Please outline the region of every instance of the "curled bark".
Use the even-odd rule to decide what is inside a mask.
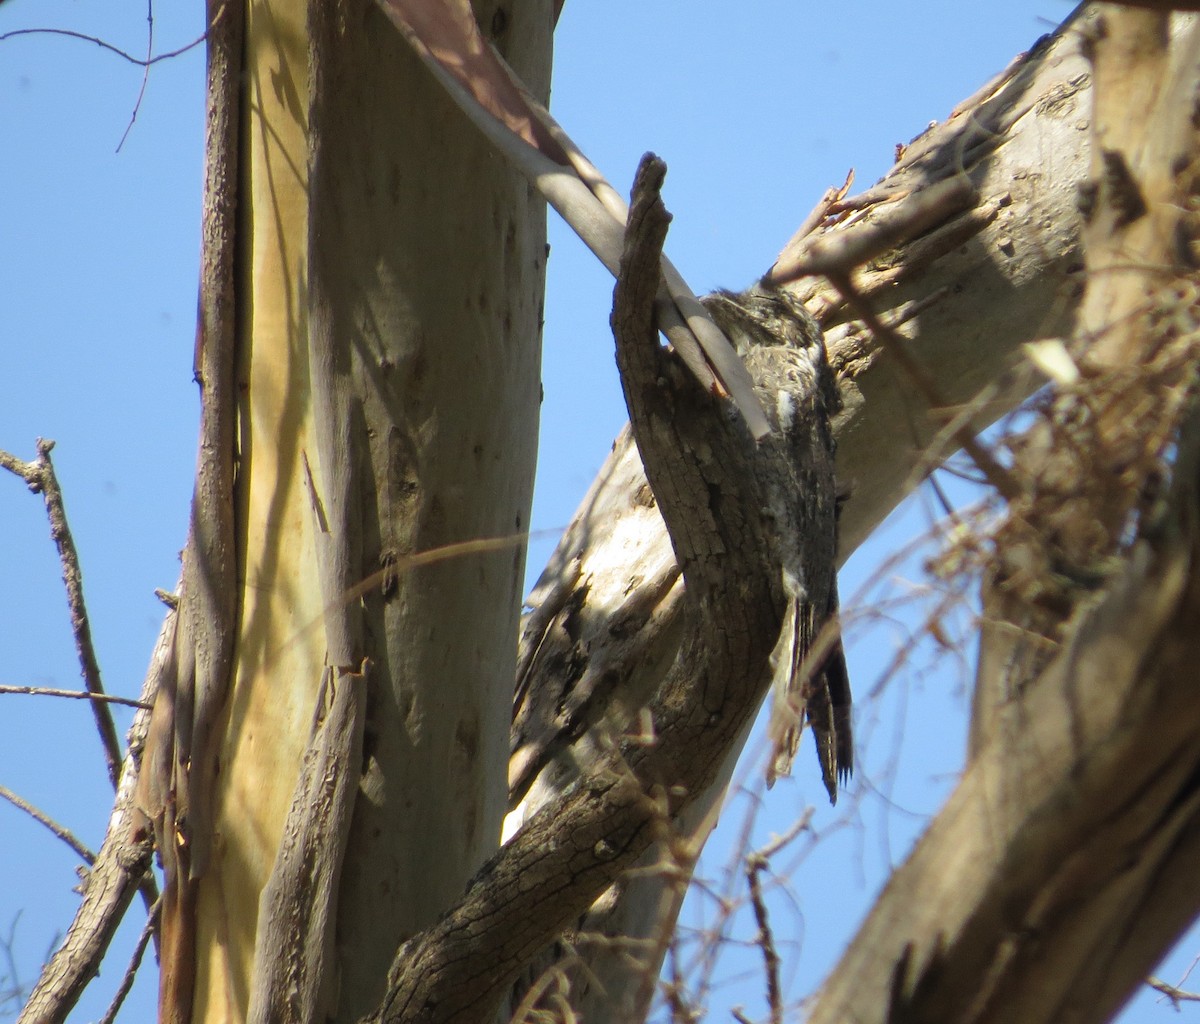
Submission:
[[[202,400],[196,477],[180,592],[179,626],[172,671],[166,676],[152,717],[136,801],[139,814],[152,825],[166,880],[160,912],[161,949],[160,1020],[175,1022],[190,1020],[194,986],[196,877],[204,871],[212,838],[212,785],[216,772],[215,728],[230,682],[238,599],[234,542],[234,497],[237,390],[235,386],[235,307],[234,280],[237,206],[240,78],[245,9],[242,0],[210,0],[207,6],[206,126],[200,287],[194,369]]]

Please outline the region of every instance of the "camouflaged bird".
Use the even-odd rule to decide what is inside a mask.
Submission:
[[[773,748],[767,771],[767,784],[789,772],[805,718],[813,730],[822,777],[832,803],[836,803],[839,782],[845,783],[853,769],[850,716],[851,696],[844,653],[837,627],[837,502],[831,417],[840,410],[840,401],[819,326],[796,297],[783,290],[755,287],[744,293],[717,292],[702,300],[711,316],[734,345],[752,377],[758,397],[774,431],[759,444],[774,448],[764,453],[774,465],[768,476],[766,501],[786,605],[781,634],[771,658],[774,697],[769,732]]]

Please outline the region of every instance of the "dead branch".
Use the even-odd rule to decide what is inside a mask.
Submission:
[[[76,699],[103,702],[135,708],[142,708],[147,707],[141,701],[108,694],[99,694],[86,691],[79,691],[45,687],[0,684],[0,694],[13,694],[47,696],[70,699]]]
[[[745,870],[752,908],[758,929],[757,943],[763,955],[767,986],[767,995],[771,1024],[783,1024],[783,1009],[779,976],[780,960],[769,921],[768,912],[762,889],[761,875],[768,867],[769,861],[762,853],[754,852],[747,857]]]
[[[234,536],[234,496],[237,401],[235,366],[236,309],[235,274],[239,182],[240,107],[245,6],[243,0],[207,0],[206,122],[199,308],[193,367],[202,397],[196,478],[180,588],[178,636],[171,671],[165,674],[147,739],[145,760],[135,803],[153,829],[165,877],[161,919],[159,1014],[162,1020],[190,1020],[195,974],[195,904],[197,880],[205,868],[212,839],[212,806],[219,731],[216,726],[231,680],[238,593]]]
[[[8,801],[44,826],[65,843],[90,866],[95,862],[97,856],[70,831],[35,806],[27,802],[5,786],[0,785],[0,797]]]
[[[161,904],[157,901],[151,909],[121,981],[104,1015],[99,1024],[113,1024],[132,986],[146,950],[157,929],[157,919]]]
[[[953,1020],[962,1022],[1104,1020],[1112,1016],[1200,908],[1189,865],[1200,851],[1200,718],[1192,668],[1200,652],[1193,624],[1200,611],[1200,415],[1196,370],[1198,345],[1194,262],[1175,247],[1197,234],[1196,198],[1200,190],[1195,103],[1200,91],[1200,24],[1180,19],[1173,39],[1167,16],[1101,4],[1084,22],[1096,75],[1091,176],[1085,187],[1088,286],[1071,352],[1079,376],[1038,408],[1038,420],[1014,448],[1013,474],[1021,488],[994,540],[993,563],[984,586],[985,617],[973,712],[971,761],[963,780],[907,862],[898,870],[821,994],[811,1021]]]
[[[828,216],[808,238],[832,236],[869,226],[883,210],[903,206],[928,186],[966,175],[978,204],[907,240],[850,276],[937,388],[925,398],[825,278],[797,280],[794,287],[823,325],[832,363],[839,373],[846,412],[837,419],[837,474],[845,497],[840,520],[841,559],[847,558],[926,473],[956,447],[946,423],[976,431],[1001,415],[1042,383],[1039,375],[1020,371],[1020,345],[1035,336],[1068,334],[1079,298],[1081,258],[1076,193],[1087,167],[1079,129],[1086,121],[1090,73],[1079,51],[1076,21],[1020,59],[943,123],[920,135],[881,183],[835,204],[852,215]],[[696,627],[687,620],[678,566],[628,429],[621,435],[532,592],[521,634],[510,759],[510,797],[526,815],[557,800],[613,729],[619,730],[650,700],[676,653]],[[662,928],[662,900],[641,888],[633,901],[616,894],[579,926],[589,934],[650,938]],[[619,1020],[639,1010],[616,1009],[610,997],[598,991],[577,1001],[576,1009],[591,1020]],[[631,991],[641,982],[615,960],[605,982],[608,990]],[[707,828],[703,813],[688,827]],[[705,794],[714,806],[721,795]]]
[[[373,1019],[381,1021],[485,1021],[526,961],[576,916],[661,833],[661,825],[713,781],[724,752],[736,742],[764,690],[766,663],[782,622],[783,593],[766,561],[770,550],[759,511],[763,502],[755,442],[741,419],[724,414],[718,400],[696,388],[679,363],[658,345],[653,309],[659,283],[659,256],[668,218],[656,193],[665,168],[650,158],[639,171],[613,313],[619,365],[635,432],[703,625],[702,638],[683,647],[650,711],[654,741],[638,736],[614,743],[557,805],[533,817],[480,873],[461,903],[434,927],[401,947],[389,976],[387,995]]]
[[[44,967],[18,1019],[18,1024],[58,1024],[65,1020],[85,987],[92,981],[135,891],[143,885],[151,867],[152,835],[144,817],[135,808],[135,794],[141,766],[141,757],[152,712],[139,709],[129,732],[129,748],[105,838],[84,884],[82,901],[62,943]],[[165,676],[175,669],[176,612],[169,612],[159,636],[141,693],[141,702],[151,706]]]
[[[105,693],[91,635],[90,623],[84,599],[78,554],[67,522],[62,493],[50,457],[55,442],[38,438],[36,443],[38,458],[31,462],[24,462],[6,452],[0,452],[0,466],[21,477],[32,491],[43,495],[52,536],[59,553],[75,645],[86,689],[90,694],[101,695]],[[118,788],[122,756],[116,727],[109,710],[102,702],[92,701],[92,710],[105,755],[108,774],[114,790]]]
[[[1193,992],[1184,990],[1169,984],[1154,976],[1150,976],[1146,981],[1149,986],[1167,997],[1176,1009],[1180,1009],[1180,1004],[1184,1002],[1200,1002],[1200,992]]]

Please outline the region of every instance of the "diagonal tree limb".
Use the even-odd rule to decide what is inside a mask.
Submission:
[[[839,479],[845,496],[840,521],[842,560],[854,551],[930,467],[949,454],[953,442],[942,437],[943,425],[963,415],[978,429],[1026,397],[1042,380],[1019,364],[1020,345],[1031,337],[1068,332],[1078,298],[1077,272],[1082,263],[1075,195],[1085,173],[1085,155],[1077,142],[1088,96],[1088,66],[1078,53],[1077,23],[1071,22],[950,119],[911,144],[903,162],[864,195],[893,196],[885,210],[920,201],[923,188],[967,174],[979,199],[974,208],[926,231],[851,276],[858,293],[875,301],[881,317],[931,380],[945,408],[934,408],[920,397],[833,287],[823,279],[796,281],[795,288],[823,324],[831,362],[837,368],[846,410],[836,423]],[[680,640],[678,567],[628,431],[621,435],[532,592],[520,640],[509,791],[515,803],[540,774],[612,706],[629,715],[648,699]],[[879,199],[847,199],[857,219],[824,225],[816,236],[833,238],[871,230]],[[637,691],[606,696],[597,689],[623,663],[640,666],[622,685]]]
[[[0,452],[0,466],[23,478],[32,492],[43,495],[52,535],[59,553],[74,639],[86,691],[104,751],[109,778],[118,794],[123,774],[121,749],[108,697],[104,689],[91,632],[90,620],[84,598],[78,552],[68,525],[63,496],[50,455],[55,442],[38,438],[37,442],[38,458],[31,462],[25,462],[6,452]],[[143,873],[130,880],[138,887],[148,911],[159,899],[157,884],[152,874]]]
[[[1190,666],[1198,655],[1193,622],[1200,611],[1199,552],[1200,419],[1194,401],[1183,433],[1174,491],[1165,515],[1130,551],[1125,563],[1102,590],[1084,600],[1061,647],[1024,684],[1023,693],[992,712],[991,723],[961,783],[909,859],[899,870],[823,990],[810,1019],[816,1022],[855,1020],[1108,1020],[1197,910],[1188,868],[1200,850],[1200,723]]]
[[[84,844],[68,829],[6,787],[0,785],[0,796],[44,826],[67,845],[90,866],[96,861],[96,854]]]
[[[1079,331],[1070,344],[1080,375],[1039,407],[1034,425],[1014,446],[1013,473],[1022,490],[996,534],[984,589],[985,614],[973,712],[971,762],[950,800],[890,884],[822,991],[810,1020],[1100,1021],[1111,1018],[1200,909],[1188,866],[1200,852],[1200,707],[1195,699],[1196,617],[1200,612],[1200,416],[1196,364],[1200,349],[1194,260],[1181,258],[1177,239],[1197,237],[1200,176],[1195,108],[1200,92],[1200,22],[1159,14],[1100,3],[1084,23],[1096,80],[1092,114],[1092,176],[1083,187],[1088,278]]]
[[[37,444],[38,458],[31,462],[23,462],[6,452],[0,453],[0,466],[21,477],[32,491],[43,495],[52,536],[59,553],[75,645],[85,687],[90,694],[101,696],[105,694],[91,633],[90,621],[83,594],[79,557],[67,521],[63,497],[50,456],[55,442],[38,438]],[[104,752],[109,779],[114,789],[118,786],[122,756],[116,727],[109,708],[100,701],[92,701],[93,714]]]
[[[129,732],[129,752],[123,766],[117,797],[103,843],[87,876],[81,903],[62,943],[44,967],[18,1019],[19,1024],[56,1024],[66,1019],[86,986],[92,981],[137,887],[150,872],[154,838],[143,815],[136,808],[136,793],[151,712],[139,709]],[[152,705],[160,686],[175,669],[177,612],[169,611],[160,633],[142,689],[141,700]]]
[[[1087,170],[1079,126],[1086,124],[1091,70],[1080,54],[1077,15],[914,142],[885,179],[858,195],[826,203],[809,241],[874,234],[875,219],[885,214],[913,224],[900,210],[941,181],[969,178],[977,203],[964,212],[948,206],[945,220],[853,272],[850,278],[934,381],[945,407],[927,405],[826,279],[804,278],[791,285],[822,322],[832,365],[838,370],[846,412],[837,420],[837,471],[843,496],[840,558],[846,559],[922,477],[954,448],[946,425],[960,419],[979,430],[1039,386],[1042,378],[1020,365],[1021,344],[1033,337],[1069,334],[1080,292],[1081,254],[1076,196]],[[621,435],[529,597],[521,635],[510,763],[510,797],[518,807],[514,821],[555,802],[611,729],[623,729],[652,695],[680,645],[693,630],[669,540],[627,428]],[[648,1007],[626,999],[659,970],[595,944],[572,984],[572,1007],[591,1021],[641,1020]],[[678,903],[663,913],[663,888],[650,876],[609,895],[577,928],[613,943],[651,941],[673,922]],[[699,815],[685,827],[706,832],[711,816]],[[846,245],[876,251],[874,244],[853,240]],[[717,806],[720,791],[704,795]],[[603,978],[603,992],[588,979]]]

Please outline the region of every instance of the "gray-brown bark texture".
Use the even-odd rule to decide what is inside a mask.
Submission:
[[[824,247],[826,254],[855,245],[876,255],[851,278],[902,337],[943,400],[934,411],[823,278],[801,278],[791,286],[821,323],[845,408],[836,419],[837,473],[845,500],[841,511],[839,561],[847,558],[918,480],[956,447],[947,429],[956,421],[982,428],[1031,392],[1041,380],[1020,367],[1019,345],[1029,339],[1069,333],[1082,286],[1077,188],[1084,179],[1091,76],[1072,20],[911,144],[888,176],[862,195],[822,204],[778,264],[796,266]],[[510,801],[527,813],[554,801],[612,733],[627,728],[654,692],[679,647],[697,628],[685,618],[678,566],[628,430],[622,434],[529,598],[519,657],[510,769]],[[579,941],[568,954],[551,954],[534,973],[565,956],[582,955],[587,968],[572,971],[572,1005],[590,1020],[627,1020],[644,1014],[681,891],[676,879],[651,872],[616,886],[594,912],[576,922]],[[683,827],[693,850],[712,827],[723,781],[694,805]],[[881,253],[878,223],[901,223]],[[655,849],[641,867],[663,860]]]
[[[199,1015],[238,1020],[245,1010],[258,888],[271,876],[259,954],[277,973],[258,989],[260,1019],[317,1019],[339,998],[327,967],[337,958],[342,1020],[376,1006],[391,959],[379,1020],[486,1020],[516,978],[565,926],[650,942],[643,965],[589,952],[569,1000],[591,1022],[643,1014],[679,889],[679,871],[620,882],[590,917],[587,907],[653,844],[678,850],[676,828],[703,837],[763,686],[786,604],[762,517],[761,480],[742,468],[756,448],[725,404],[699,392],[658,345],[649,316],[659,276],[655,245],[634,231],[615,319],[631,409],[654,489],[626,432],[537,586],[521,636],[509,784],[527,824],[454,901],[490,840],[503,750],[481,749],[503,732],[502,685],[477,675],[487,719],[439,718],[423,683],[457,679],[436,630],[490,608],[492,641],[511,629],[520,557],[485,585],[463,564],[403,571],[405,555],[466,537],[519,531],[527,478],[487,483],[492,512],[454,522],[455,483],[433,473],[462,454],[483,473],[498,422],[535,407],[536,377],[516,327],[479,335],[481,366],[521,349],[512,406],[499,411],[474,391],[464,401],[490,413],[461,435],[443,421],[439,393],[463,391],[458,343],[492,315],[495,295],[517,303],[495,322],[534,324],[541,271],[541,238],[511,208],[537,213],[523,186],[505,179],[474,208],[432,214],[377,140],[398,128],[378,97],[410,95],[404,152],[422,151],[453,114],[407,54],[364,29],[378,13],[352,4],[358,15],[324,25],[339,47],[318,70],[336,85],[312,114],[332,127],[307,155],[328,216],[305,223],[305,258],[288,264],[283,356],[240,367],[257,388],[279,370],[287,409],[314,395],[313,421],[275,439],[291,462],[262,500],[242,491],[240,512],[289,510],[284,491],[301,486],[305,545],[314,549],[318,660],[293,679],[264,635],[242,632],[243,670],[227,708],[218,672],[227,637],[185,642],[196,665],[159,706],[165,723],[149,805],[176,864],[176,944],[164,943],[164,1021],[188,1018],[196,891],[203,894]],[[1190,671],[1195,659],[1198,434],[1192,375],[1196,301],[1194,124],[1199,45],[1191,34],[1167,48],[1165,21],[1149,12],[1129,24],[1109,10],[1106,32],[1077,17],[911,146],[884,181],[860,197],[826,204],[775,268],[822,323],[845,407],[837,426],[844,559],[927,468],[950,453],[954,421],[982,426],[1029,392],[1038,379],[1017,369],[1016,346],[1036,336],[1072,335],[1083,278],[1076,191],[1087,178],[1085,138],[1096,120],[1087,254],[1095,290],[1073,353],[1082,373],[1042,420],[1042,436],[1104,455],[1124,497],[1115,507],[1064,513],[1062,495],[1083,477],[1035,435],[1020,465],[1026,501],[998,553],[985,606],[999,619],[985,636],[970,766],[951,802],[886,892],[814,1009],[814,1020],[1091,1020],[1106,1017],[1195,909],[1188,898],[1200,843],[1200,735]],[[201,748],[216,759],[212,725],[229,724],[221,769],[235,770],[256,704],[288,701],[315,719],[304,763],[291,761],[284,800],[235,836],[244,790],[225,790],[222,844],[179,830],[177,801],[217,763],[185,759]],[[193,521],[190,570],[224,580],[232,455],[226,419],[207,432],[201,461],[216,492]],[[828,284],[804,272],[847,266],[849,248],[871,256],[851,277],[920,362],[940,401],[918,393]],[[461,256],[460,221],[499,223],[506,259],[445,323]],[[244,400],[243,472],[268,456],[274,411],[260,390]],[[473,809],[462,833],[421,836],[428,862],[398,852],[434,802]],[[1112,107],[1090,110],[1086,39],[1110,94],[1144,112],[1146,138],[1124,136]],[[255,561],[250,618],[270,624],[267,594],[304,595],[268,561]],[[468,142],[466,163],[437,182],[452,197],[469,193],[492,158]],[[326,769],[362,762],[352,815]],[[287,170],[260,125],[257,176]],[[225,624],[229,594],[186,596],[186,601]],[[258,10],[259,69],[273,67],[269,9]],[[212,338],[231,336],[218,285],[206,319]],[[285,75],[274,98],[302,122],[308,115]],[[219,858],[219,878],[191,879],[195,854]],[[275,933],[313,968],[298,985]],[[651,239],[664,229],[656,204],[634,211]],[[246,242],[239,274],[258,273],[264,255]],[[412,262],[389,247],[394,233],[411,232]],[[252,671],[296,689],[257,691]],[[1135,446],[1120,425],[1154,423]],[[1159,463],[1175,439],[1180,453],[1170,474]],[[456,792],[456,770],[487,776]],[[329,608],[349,580],[354,607]],[[377,522],[357,522],[354,509],[386,510]],[[284,827],[284,852],[258,838]],[[470,606],[429,594],[476,593]],[[293,916],[316,893],[322,913]],[[382,570],[378,592],[352,589]],[[293,541],[274,536],[274,560]]]
[[[224,30],[241,24],[239,5],[222,12],[213,37],[210,130],[222,147],[210,152],[200,373],[206,389],[204,434],[192,538],[185,564],[177,682],[161,698],[144,803],[168,857],[162,1019],[355,1020],[379,999],[390,954],[404,938],[434,921],[496,844],[504,805],[505,743],[523,560],[519,542],[408,568],[412,554],[464,541],[522,533],[528,514],[536,440],[540,307],[545,257],[544,206],[464,122],[372,3],[298,5],[256,0],[248,5],[244,48]],[[541,97],[548,89],[552,8],[533,0],[511,6],[480,2],[476,12],[495,43]],[[212,632],[187,632],[197,610]]]
[[[1078,331],[1062,351],[1056,396],[1041,405],[1036,426],[1014,446],[1017,495],[992,541],[969,767],[947,806],[889,885],[822,993],[810,1020],[825,1021],[1090,1021],[1110,1018],[1200,908],[1193,870],[1200,844],[1200,703],[1196,699],[1200,472],[1196,366],[1200,348],[1197,201],[1200,191],[1196,111],[1200,98],[1200,25],[1168,15],[1101,3],[1080,24],[1080,38],[1095,68],[1089,177],[1081,193],[1088,278]]]
[[[486,1020],[527,961],[657,838],[682,806],[716,779],[720,752],[730,748],[761,698],[768,676],[768,660],[779,636],[786,600],[778,567],[767,493],[778,473],[794,471],[778,445],[759,446],[734,406],[699,389],[676,356],[659,347],[654,312],[667,219],[657,194],[664,170],[660,162],[649,160],[639,174],[614,305],[613,324],[623,385],[642,456],[671,535],[700,633],[680,650],[647,712],[647,734],[613,738],[561,801],[536,815],[477,876],[463,901],[434,927],[400,949],[389,978],[389,993],[374,1020],[473,1021]]]

